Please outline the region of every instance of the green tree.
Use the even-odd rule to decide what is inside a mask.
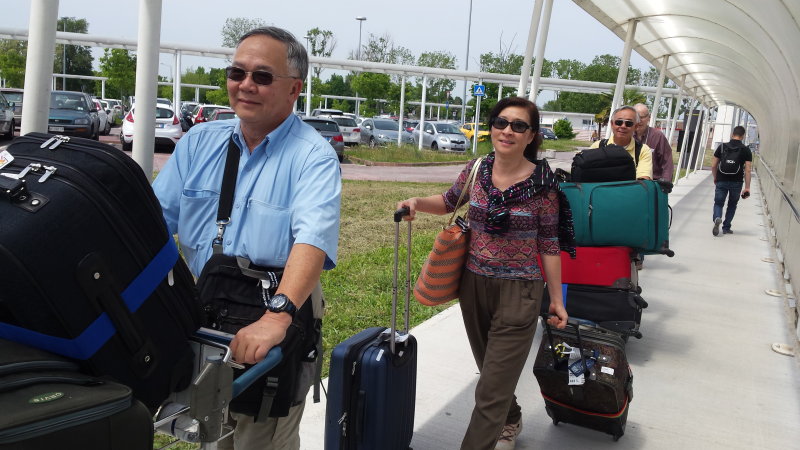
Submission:
[[[336,46],[337,42],[333,32],[326,30],[321,30],[316,27],[307,31],[308,42],[310,46],[310,54],[314,56],[325,57],[330,57]],[[322,68],[320,67],[314,67],[313,69],[315,77],[319,78]]]
[[[92,70],[93,58],[91,54],[91,47],[74,45],[56,44],[53,70],[53,74],[63,73],[74,75],[84,75],[91,76],[94,74]],[[84,19],[79,19],[72,17],[62,17],[58,19],[57,30],[62,31],[85,34],[88,33],[88,22]],[[57,87],[63,90],[83,91],[88,92],[92,91],[95,83],[91,80],[77,79],[66,79],[66,85],[63,84],[63,78],[57,78]]]
[[[266,26],[266,23],[260,18],[234,17],[236,18],[227,18],[221,30],[222,43],[222,47],[235,48],[238,42],[240,37],[253,29]]]
[[[6,87],[24,88],[24,84],[26,60],[27,48],[27,41],[5,39],[0,41],[0,76],[6,80]]]
[[[229,105],[229,99],[227,89],[227,80],[224,69],[218,68],[211,68],[208,75],[210,85],[215,85],[221,88],[217,90],[206,90],[205,97],[207,102],[220,105]]]
[[[417,65],[423,67],[429,67],[449,69],[456,69],[456,57],[452,53],[443,51],[435,51],[422,53],[417,60]],[[448,100],[449,93],[455,86],[455,81],[444,78],[434,78],[430,77],[427,81],[427,95],[431,102],[443,102]]]
[[[106,96],[110,98],[124,99],[125,96],[134,95],[135,89],[136,56],[130,54],[128,50],[120,49],[113,49],[105,48],[103,56],[99,58],[100,75],[108,78],[106,85]],[[97,81],[95,92],[99,89],[99,81]]]
[[[357,92],[363,97],[370,99],[362,105],[364,115],[371,115],[376,113],[380,108],[375,100],[376,99],[384,98],[391,86],[391,81],[389,75],[378,73],[362,72],[352,77],[351,88]]]
[[[575,137],[576,133],[573,132],[573,128],[571,123],[568,119],[562,118],[553,123],[553,131],[559,139],[571,139]]]

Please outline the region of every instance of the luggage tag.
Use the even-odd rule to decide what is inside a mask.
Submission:
[[[584,366],[582,360],[580,348],[572,348],[569,354],[568,367],[568,385],[583,385],[585,382]],[[584,357],[585,361],[586,369],[591,372],[595,362],[596,354],[592,357]]]
[[[2,150],[4,151],[0,151],[0,169],[4,168],[6,166],[12,162],[13,162],[14,158],[7,150]]]

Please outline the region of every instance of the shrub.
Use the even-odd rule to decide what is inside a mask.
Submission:
[[[572,139],[577,135],[573,131],[573,129],[570,121],[566,119],[560,119],[555,122],[553,126],[553,130],[556,135],[559,139]]]

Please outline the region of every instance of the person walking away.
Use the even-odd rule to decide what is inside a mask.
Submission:
[[[237,119],[210,122],[194,126],[180,139],[172,156],[153,184],[169,229],[178,236],[183,254],[195,277],[201,274],[214,253],[249,259],[254,264],[283,271],[275,289],[256,300],[256,314],[237,331],[230,345],[235,362],[252,364],[262,360],[270,349],[283,341],[296,316],[309,309],[301,309],[319,282],[321,271],[333,268],[336,264],[340,213],[341,182],[338,158],[329,144],[313,129],[291,113],[308,72],[308,55],[292,34],[276,26],[253,29],[241,37],[226,73],[229,99]],[[264,411],[261,392],[268,389],[265,384],[257,389],[259,413],[254,414],[232,411],[230,415],[236,426],[233,437],[219,442],[219,448],[283,450],[300,448],[299,425],[311,380],[296,382],[286,405],[287,415],[271,417],[279,397]],[[231,213],[228,221],[216,221],[224,168],[229,147],[239,155]],[[211,245],[222,230],[223,238]],[[228,314],[221,313],[222,322]]]
[[[514,392],[532,344],[544,289],[542,273],[546,275],[548,292],[551,297],[548,324],[564,329],[568,318],[562,299],[560,249],[568,250],[574,257],[574,233],[569,205],[546,161],[534,159],[542,139],[537,139],[539,128],[539,113],[535,104],[524,98],[510,97],[499,101],[490,113],[491,135],[494,151],[481,161],[475,183],[466,194],[468,209],[466,215],[471,228],[468,255],[459,290],[461,311],[470,346],[480,373],[475,392],[475,405],[460,448],[466,450],[513,449],[522,429],[521,414]],[[397,204],[398,208],[409,207],[407,220],[414,220],[417,211],[440,215],[453,212],[475,160],[466,165],[453,185],[443,194],[405,199]],[[537,262],[537,254],[541,254],[542,268]]]
[[[647,145],[652,151],[652,178],[656,180],[672,181],[674,170],[673,151],[666,137],[660,129],[651,127],[649,125],[651,114],[647,106],[641,103],[639,103],[633,106],[639,116],[639,126],[635,133],[635,139],[640,142]]]
[[[722,234],[732,234],[732,221],[735,214],[739,198],[745,199],[749,197],[750,191],[752,155],[750,150],[743,142],[745,135],[745,128],[737,125],[733,130],[730,142],[720,144],[715,151],[712,163],[712,173],[715,185],[715,193],[713,211],[713,223],[712,234],[717,237],[720,233],[720,225],[722,225]],[[727,198],[727,206],[723,220],[723,208]]]

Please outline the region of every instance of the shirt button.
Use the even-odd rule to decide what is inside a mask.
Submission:
[[[226,245],[229,246],[231,245],[231,241],[229,239],[227,242],[226,240]]]
[[[236,209],[239,209],[241,205],[240,203],[237,203],[235,206]]]

